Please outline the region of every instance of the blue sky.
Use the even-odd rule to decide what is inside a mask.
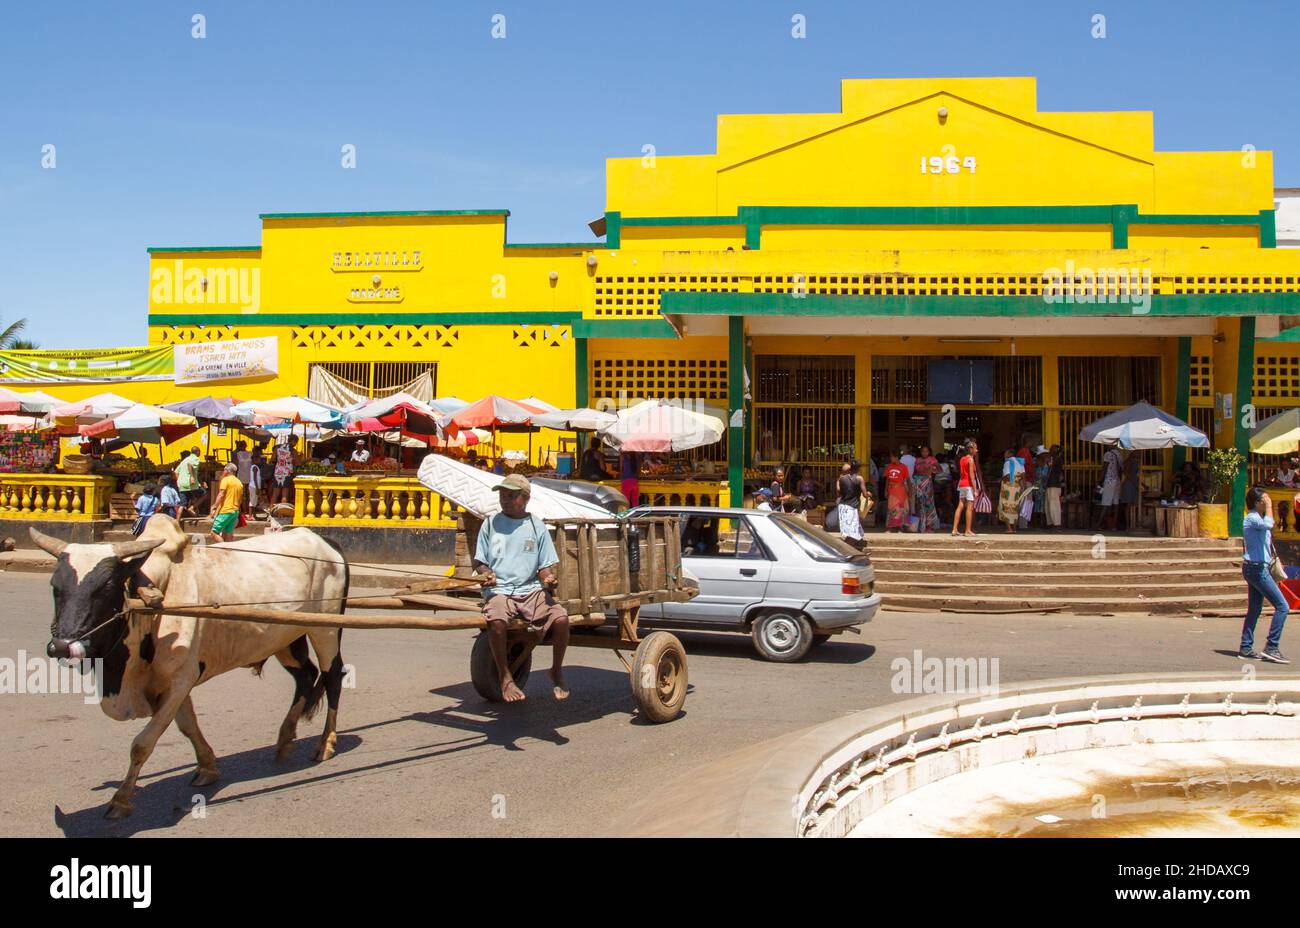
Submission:
[[[912,0],[908,2],[573,2],[267,2],[43,2],[6,5],[0,52],[0,321],[27,316],[30,336],[47,348],[145,343],[149,245],[259,243],[258,212],[508,207],[510,241],[587,240],[585,224],[603,211],[604,158],[637,155],[648,142],[662,155],[712,152],[716,113],[837,111],[841,78],[1031,74],[1039,79],[1039,106],[1048,110],[1150,109],[1160,150],[1272,148],[1278,186],[1300,186],[1300,119],[1291,74],[1300,24],[1300,2],[1255,2]],[[357,145],[357,169],[340,169],[340,146]],[[42,145],[56,144],[57,168],[41,169]],[[794,13],[807,17],[807,39],[789,36]],[[207,38],[191,38],[191,15],[206,15]],[[1106,15],[1106,39],[1090,37],[1093,13]],[[506,39],[490,37],[494,13],[506,16]]]

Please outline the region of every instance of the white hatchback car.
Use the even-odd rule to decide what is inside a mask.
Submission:
[[[652,627],[750,632],[758,654],[771,661],[788,662],[800,660],[810,648],[851,627],[870,622],[880,607],[881,597],[874,592],[874,572],[867,555],[795,515],[749,509],[657,506],[632,509],[630,515],[678,515],[681,521],[683,563],[699,581],[699,594],[688,602],[647,605],[640,610],[641,625]]]

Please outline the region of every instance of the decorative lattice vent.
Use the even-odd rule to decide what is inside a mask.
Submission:
[[[222,325],[212,326],[168,326],[162,327],[161,338],[161,345],[232,340],[240,338],[239,330],[235,327]]]
[[[460,338],[457,326],[429,325],[396,325],[317,325],[293,327],[291,331],[291,344],[296,347],[323,349],[339,348],[376,349],[412,349],[436,347],[454,347]]]
[[[728,361],[718,358],[652,358],[606,357],[593,359],[590,394],[594,400],[607,399],[615,402],[620,398],[655,398],[711,401],[725,405],[728,386]]]

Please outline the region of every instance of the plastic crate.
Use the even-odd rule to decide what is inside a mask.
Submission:
[[[1289,609],[1294,610],[1300,610],[1300,580],[1289,579],[1278,583],[1279,587],[1288,605]]]

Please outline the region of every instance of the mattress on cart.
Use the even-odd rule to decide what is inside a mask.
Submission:
[[[470,466],[444,455],[430,454],[425,458],[418,471],[418,478],[421,484],[453,502],[482,519],[500,512],[499,498],[495,487],[502,481],[502,476]],[[607,510],[568,494],[549,489],[533,483],[527,508],[528,512],[543,519],[572,518],[610,519],[613,515]]]

